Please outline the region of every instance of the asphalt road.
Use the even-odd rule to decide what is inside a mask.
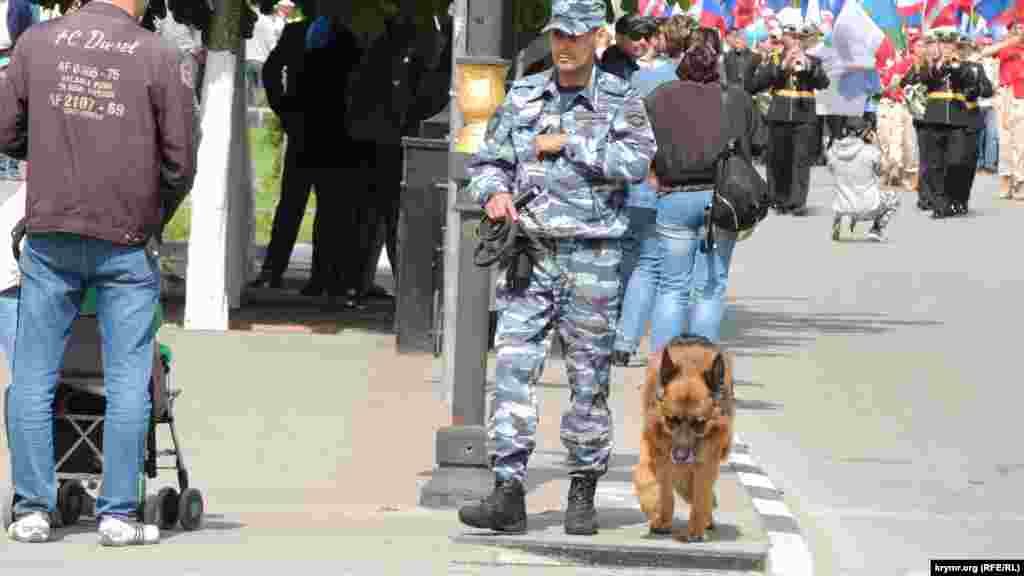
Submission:
[[[1024,474],[1024,455],[1013,439],[1024,395],[1018,384],[1022,347],[1020,298],[1024,292],[1024,275],[1017,250],[1024,224],[1024,202],[996,200],[997,178],[980,174],[973,190],[972,214],[965,218],[936,222],[914,208],[915,196],[907,192],[884,245],[861,241],[867,225],[838,243],[830,241],[830,178],[823,169],[814,169],[810,217],[772,217],[735,252],[731,284],[738,301],[730,310],[725,339],[738,354],[737,373],[747,409],[738,415],[738,429],[773,478],[786,491],[812,547],[817,574],[928,574],[930,558],[1024,557],[1024,501],[1017,490]]]

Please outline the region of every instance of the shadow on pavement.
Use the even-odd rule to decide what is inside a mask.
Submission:
[[[320,335],[334,335],[347,330],[362,331],[379,334],[394,334],[394,301],[381,299],[367,301],[364,309],[347,309],[339,301],[332,306],[328,305],[326,297],[310,298],[294,294],[268,290],[251,290],[242,306],[230,312],[230,329],[236,331],[310,333]],[[170,295],[165,300],[165,323],[183,327],[185,310],[183,298]]]
[[[722,343],[738,357],[760,357],[787,356],[823,335],[879,335],[895,329],[909,327],[934,327],[943,323],[932,320],[900,320],[881,313],[798,313],[769,309],[762,305],[751,306],[744,301],[738,301],[728,308],[726,317],[722,324]]]
[[[93,516],[80,519],[76,524],[71,526],[57,527],[52,531],[52,542],[58,542],[69,536],[75,536],[85,534],[97,534],[98,522]],[[207,531],[220,532],[241,530],[247,526],[242,523],[225,520],[223,515],[217,514],[205,514],[202,525],[196,533]],[[161,530],[160,541],[166,541],[188,534],[180,528],[176,527],[169,530]]]

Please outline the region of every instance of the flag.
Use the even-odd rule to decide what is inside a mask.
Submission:
[[[972,0],[926,0],[925,14],[924,19],[924,28],[929,29],[942,26],[948,26],[959,27],[961,22],[960,13],[963,10],[969,10],[973,7]]]
[[[683,12],[677,4],[676,0],[637,0],[637,14],[645,16],[666,17]]]
[[[806,24],[813,24],[820,27],[822,21],[819,0],[807,0],[801,3],[802,15]]]
[[[731,12],[733,20],[732,25],[736,28],[746,28],[757,22],[761,7],[757,0],[731,0],[732,6]]]
[[[722,0],[699,0],[701,5],[700,22],[702,26],[718,29],[720,33],[724,36],[726,29],[725,11],[722,4]]]
[[[925,4],[924,0],[896,0],[896,9],[900,16],[907,17],[911,17],[920,13],[923,9]]]
[[[1015,4],[1009,0],[978,0],[974,7],[976,13],[982,17],[988,22],[994,21],[1007,12],[1011,12]]]
[[[869,68],[876,66],[876,55],[886,37],[885,33],[870,17],[861,5],[855,1],[850,1],[845,3],[842,11],[834,22],[832,34],[832,44],[840,61],[847,66]]]
[[[896,0],[863,0],[863,9],[877,26],[881,29],[896,48],[902,50],[905,46],[905,40],[903,34],[903,23],[896,5]]]

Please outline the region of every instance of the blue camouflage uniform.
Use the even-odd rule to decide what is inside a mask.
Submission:
[[[569,452],[572,475],[605,473],[612,448],[612,417],[608,406],[611,354],[620,303],[620,240],[629,225],[624,207],[626,183],[644,179],[657,146],[641,98],[628,82],[595,66],[588,85],[576,93],[559,93],[556,68],[517,80],[489,123],[483,145],[468,165],[471,195],[484,206],[494,194],[540,192],[520,214],[522,227],[548,241],[550,252],[534,265],[528,289],[517,293],[509,289],[502,273],[495,293],[499,317],[495,341],[497,355],[496,382],[489,436],[495,474],[499,480],[525,481],[527,462],[534,448],[538,416],[535,385],[543,371],[551,329],[556,327],[565,345],[567,371],[571,389],[571,406],[562,414],[561,439]],[[586,0],[557,0],[553,14],[600,14],[596,25],[583,18],[553,18],[549,26],[577,36],[603,23],[603,3]],[[539,161],[533,143],[537,135],[561,133],[571,136],[560,154]]]

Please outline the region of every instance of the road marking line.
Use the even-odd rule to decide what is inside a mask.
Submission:
[[[749,469],[745,471],[737,471],[737,477],[746,490],[760,516],[771,544],[767,569],[768,574],[780,576],[813,576],[813,560],[807,543],[799,529],[797,520],[783,500],[756,498],[755,493],[760,494],[765,488],[780,493],[751,454],[750,446],[741,441],[737,435],[734,439],[734,447],[740,447],[739,453],[733,452],[729,462]],[[798,532],[780,531],[784,528],[791,531],[795,527]],[[781,521],[784,517],[790,521]]]
[[[769,554],[768,567],[769,573],[790,576],[813,576],[813,567],[809,550],[803,537],[799,534],[769,533],[769,539],[771,543]]]
[[[752,498],[754,505],[760,514],[765,515],[789,517],[794,517],[788,509],[784,502],[780,500],[765,500],[758,498]]]
[[[739,472],[738,475],[740,482],[745,486],[758,487],[773,490],[777,490],[771,481],[766,475],[743,472]]]
[[[735,464],[739,464],[751,466],[756,466],[753,460],[749,454],[732,453],[729,458],[729,462]]]

